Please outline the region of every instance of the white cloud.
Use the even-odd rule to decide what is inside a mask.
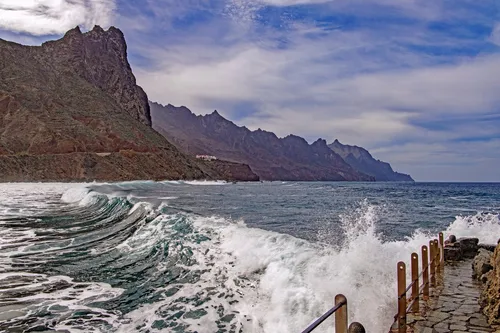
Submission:
[[[490,37],[490,41],[495,44],[500,46],[500,23],[497,23],[494,27],[493,29]]]
[[[17,0],[0,0],[0,28],[11,31],[27,33],[33,35],[61,34],[74,27],[80,25],[88,29],[97,24],[107,27],[112,23],[115,6],[115,0],[25,0],[21,1]]]
[[[216,109],[230,119],[239,119],[238,123],[253,129],[262,128],[283,136],[292,133],[311,139],[322,137],[329,141],[338,137],[342,142],[364,146],[376,152],[375,157],[389,160],[397,170],[414,174],[419,179],[437,179],[445,174],[443,165],[452,161],[462,165],[456,173],[448,172],[448,180],[466,179],[466,170],[473,170],[474,166],[466,166],[468,158],[459,152],[463,145],[452,143],[464,137],[474,137],[481,133],[496,138],[500,133],[497,125],[488,126],[474,122],[489,112],[497,112],[500,104],[500,54],[450,58],[445,65],[437,59],[400,47],[398,42],[429,47],[463,45],[468,42],[414,28],[380,31],[361,29],[353,31],[334,30],[327,33],[313,26],[295,24],[282,36],[271,31],[260,31],[259,40],[253,40],[251,35],[240,39],[241,32],[231,27],[226,29],[239,38],[226,37],[232,43],[215,43],[209,35],[199,34],[176,36],[176,42],[164,47],[141,46],[141,54],[149,57],[154,66],[133,68],[139,81],[153,101],[189,106],[194,112],[204,114]],[[417,124],[430,123],[447,118],[451,118],[445,129],[427,129]],[[476,168],[483,168],[485,162],[489,167],[489,173],[484,168],[484,177],[493,177],[493,162],[479,159],[475,154]],[[250,103],[254,112],[241,119],[241,103]],[[457,118],[472,118],[470,126],[462,128],[454,123]],[[278,49],[271,41],[286,37],[287,47]],[[434,174],[425,166],[433,160],[437,170]],[[485,144],[478,141],[475,150],[480,151]],[[419,143],[421,146],[407,146],[405,142]],[[317,32],[319,38],[307,38]],[[204,24],[206,32],[212,28]]]
[[[414,178],[419,180],[436,181],[477,181],[500,182],[500,172],[498,172],[498,166],[500,163],[500,155],[497,153],[500,149],[500,139],[493,139],[481,142],[467,141],[445,142],[412,142],[400,145],[392,145],[379,148],[372,151],[374,155],[382,159],[390,161],[393,166],[396,165],[403,170],[411,170]]]

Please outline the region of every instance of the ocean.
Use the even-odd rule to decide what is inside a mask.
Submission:
[[[166,181],[98,184],[40,183],[0,184],[0,332],[42,331],[79,332],[200,332],[299,333],[311,322],[332,307],[335,295],[341,293],[348,298],[349,320],[361,322],[369,332],[387,332],[396,311],[396,263],[401,260],[408,262],[411,253],[442,231],[447,235],[479,237],[480,242],[496,244],[500,236],[500,184],[279,182],[243,183]],[[316,332],[333,332],[332,319],[328,319]]]

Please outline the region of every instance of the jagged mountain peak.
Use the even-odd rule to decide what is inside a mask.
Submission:
[[[149,126],[151,123],[147,96],[137,84],[127,59],[125,39],[120,30],[112,27],[106,31],[97,25],[93,30],[83,33],[78,26],[67,32],[61,39],[44,43],[40,46],[26,46],[0,40],[0,65],[2,71],[0,78],[0,124],[0,181],[29,181],[110,180],[204,178],[207,173]]]

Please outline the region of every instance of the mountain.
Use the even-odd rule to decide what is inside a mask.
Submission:
[[[389,163],[374,159],[370,153],[365,149],[361,147],[341,144],[337,139],[333,143],[327,146],[343,158],[350,166],[359,171],[374,177],[378,181],[414,181],[410,175],[399,173],[394,171]]]
[[[69,181],[155,179],[186,179],[219,178],[220,174],[217,170],[182,153],[162,136],[152,129],[149,103],[146,94],[137,84],[127,59],[127,48],[124,36],[121,31],[113,27],[106,31],[97,26],[91,31],[82,33],[78,27],[69,31],[59,40],[47,42],[39,46],[25,46],[0,39],[0,181]]]
[[[222,159],[234,162],[248,164],[255,173],[265,180],[341,181],[345,180],[350,181],[373,180],[373,178],[355,170],[338,155],[329,148],[324,140],[318,140],[310,145],[301,137],[290,135],[284,138],[279,138],[273,133],[261,130],[251,131],[245,127],[240,127],[223,117],[216,111],[211,114],[203,116],[197,116],[185,107],[178,107],[150,102],[153,127],[181,150],[190,155],[207,154]]]

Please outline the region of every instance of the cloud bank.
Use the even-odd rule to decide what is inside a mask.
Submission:
[[[63,33],[78,23],[88,28],[93,24],[109,25],[112,21],[125,32],[130,59],[139,84],[143,86],[151,100],[187,106],[200,115],[216,110],[240,125],[273,131],[282,137],[292,133],[305,137],[310,142],[319,137],[367,147],[378,158],[389,161],[396,170],[412,174],[417,180],[466,181],[499,181],[500,149],[500,38],[499,8],[496,0],[475,1],[377,0],[129,0],[104,1],[26,1],[21,5],[15,0],[0,0],[0,27],[33,35]]]
[[[92,28],[95,24],[99,24],[103,26],[109,26],[112,21],[115,8],[115,0],[7,0],[0,0],[0,29],[40,36],[44,35],[61,34],[78,25],[88,29]]]

